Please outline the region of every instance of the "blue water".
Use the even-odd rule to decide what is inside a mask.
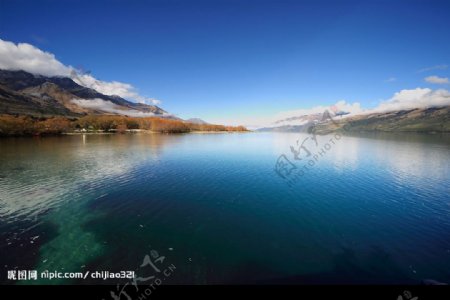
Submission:
[[[165,280],[171,284],[255,283],[259,284],[282,283],[308,284],[313,283],[403,283],[420,284],[425,278],[450,283],[450,137],[445,135],[381,134],[340,137],[301,175],[294,179],[281,177],[275,171],[277,159],[284,154],[296,168],[292,175],[312,159],[312,155],[300,161],[295,161],[289,147],[306,137],[296,133],[235,133],[231,134],[194,134],[174,135],[152,134],[108,135],[84,135],[38,138],[13,138],[0,140],[0,249],[1,283],[14,283],[6,278],[7,270],[65,271],[69,272],[105,270],[111,271],[134,270],[144,278],[152,270],[142,265],[145,255],[161,259],[154,264],[161,270],[171,265],[176,267]],[[71,283],[75,284],[124,282],[116,279],[104,280],[88,279],[31,280],[24,283]],[[334,136],[318,136],[318,148],[310,147],[314,154]]]

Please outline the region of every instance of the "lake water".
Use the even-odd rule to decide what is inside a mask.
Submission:
[[[6,279],[7,270],[27,270],[72,272],[101,271],[133,271],[143,280],[151,276],[162,277],[169,284],[265,283],[403,283],[420,284],[424,278],[450,283],[450,137],[442,135],[392,135],[344,136],[329,142],[335,136],[318,136],[318,145],[308,145],[312,155],[296,161],[289,148],[308,136],[291,133],[234,133],[230,134],[196,134],[174,135],[151,134],[109,135],[83,135],[37,138],[9,138],[0,140],[0,249],[1,283],[15,283]],[[283,154],[296,168],[288,177],[297,172],[295,180],[279,176],[275,170],[277,159]],[[114,280],[88,279],[36,280],[27,283],[122,283],[128,280]],[[327,143],[329,147],[305,169],[315,153]]]

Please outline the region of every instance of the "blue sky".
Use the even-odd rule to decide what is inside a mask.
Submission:
[[[114,80],[129,83],[136,87],[140,94],[162,100],[161,107],[183,118],[199,117],[212,122],[242,121],[253,116],[266,117],[280,112],[321,105],[329,105],[343,99],[349,102],[360,102],[363,107],[374,107],[383,99],[390,99],[396,91],[420,87],[443,88],[424,81],[425,76],[449,77],[450,69],[444,67],[417,72],[422,69],[450,64],[450,1],[186,1],[40,1],[0,0],[0,38],[7,41],[29,43],[40,49],[54,54],[58,60],[65,64],[91,71],[96,78],[107,81]]]

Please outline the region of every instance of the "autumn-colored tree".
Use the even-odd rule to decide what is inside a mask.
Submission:
[[[67,132],[71,129],[71,124],[69,120],[65,118],[61,117],[53,117],[55,118],[46,119],[46,120],[42,122],[43,126],[43,131],[40,131],[40,133],[53,134],[59,134]]]
[[[48,134],[60,134],[76,129],[111,131],[113,130],[119,133],[124,133],[128,129],[142,129],[165,133],[183,133],[193,131],[248,131],[244,126],[228,126],[209,124],[200,124],[190,123],[179,120],[152,117],[140,118],[115,115],[90,115],[71,120],[63,117],[42,118],[42,119],[25,116],[0,115],[0,135],[25,135]]]
[[[11,135],[9,136],[22,135],[30,135],[35,134],[37,130],[35,122],[31,117],[26,116],[22,116],[2,115],[0,118],[0,135],[6,136]]]
[[[122,124],[117,125],[116,132],[122,134],[126,132],[127,128],[126,124],[124,123],[120,123]]]

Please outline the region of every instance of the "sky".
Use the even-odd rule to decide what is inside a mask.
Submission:
[[[119,94],[131,100],[157,104],[167,111],[182,118],[198,117],[212,123],[253,125],[296,111],[339,103],[357,104],[363,109],[373,109],[410,96],[418,101],[425,101],[422,95],[448,100],[450,69],[450,1],[262,1],[230,0],[190,1],[93,1],[44,1],[0,0],[0,40],[11,43],[1,48],[4,64],[9,65],[11,59],[20,60],[24,51],[29,55],[36,55],[34,47],[45,54],[39,54],[46,59],[53,55],[54,71],[66,73],[71,67],[86,72],[85,81],[97,82],[99,91],[119,90]],[[35,67],[46,69],[47,62]],[[30,44],[20,49],[19,43]]]

